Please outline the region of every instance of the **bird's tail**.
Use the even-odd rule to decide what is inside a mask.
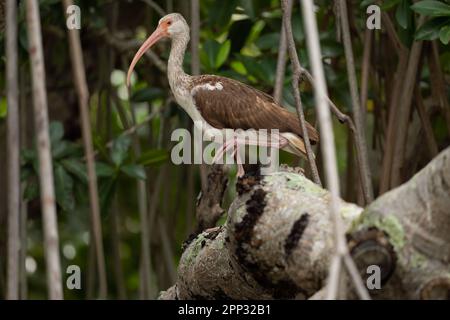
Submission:
[[[304,158],[306,158],[307,154],[306,147],[303,139],[295,134],[291,133],[281,133],[281,136],[288,140],[288,145],[282,149],[288,152],[295,154]]]

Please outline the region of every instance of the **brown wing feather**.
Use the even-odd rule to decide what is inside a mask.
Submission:
[[[297,115],[290,112],[275,102],[273,98],[269,95],[238,81],[222,77],[210,75],[192,77],[191,89],[195,104],[204,119],[213,126],[220,129],[224,128],[241,129],[277,129],[281,132],[291,132],[303,137],[303,135]],[[318,134],[313,126],[306,122],[307,129],[311,143],[316,143],[319,139]],[[214,87],[219,81],[222,86],[222,90],[215,89],[211,90],[204,88],[199,88],[199,86],[209,84]]]

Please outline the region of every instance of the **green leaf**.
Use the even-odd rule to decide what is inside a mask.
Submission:
[[[220,43],[212,39],[209,39],[204,42],[202,49],[200,53],[200,58],[202,63],[206,68],[208,70],[215,70],[216,60],[216,58],[220,49]]]
[[[86,166],[80,160],[76,159],[66,159],[61,161],[61,163],[66,170],[78,178],[78,179],[84,183],[87,183],[88,181],[87,171]]]
[[[129,164],[131,165],[126,165],[121,167],[121,171],[123,172],[130,177],[133,178],[144,180],[146,180],[146,174],[145,170],[143,166],[134,164]]]
[[[160,88],[144,88],[135,92],[132,96],[131,101],[136,103],[137,102],[145,102],[153,100],[159,98],[163,98],[164,96],[164,91]]]
[[[168,154],[166,150],[160,149],[151,149],[141,154],[141,155],[137,161],[137,163],[146,166],[154,165],[158,165],[164,162],[168,159]]]
[[[278,44],[280,40],[280,33],[278,32],[274,32],[272,33],[264,34],[256,41],[256,45],[257,45],[259,49],[264,50],[272,49],[274,48],[278,48]]]
[[[445,26],[449,23],[450,19],[446,18],[434,18],[426,22],[416,31],[415,36],[415,40],[434,40],[438,38],[440,33],[440,29]]]
[[[403,29],[407,29],[410,24],[412,11],[410,9],[410,1],[408,0],[402,0],[398,6],[396,10],[396,19],[399,24]]]
[[[5,118],[7,114],[7,99],[5,98],[1,98],[0,101],[0,119]]]
[[[209,23],[216,26],[223,27],[227,26],[234,11],[238,3],[238,0],[229,0],[225,1],[221,0],[215,0],[209,7],[208,13],[209,19]]]
[[[127,157],[128,155],[128,151],[131,143],[131,139],[129,136],[121,135],[113,141],[113,144],[111,150],[111,158],[114,164],[118,167],[120,166]]]
[[[62,138],[64,134],[64,129],[62,123],[57,121],[55,121],[50,123],[49,133],[51,142],[52,146],[53,145],[60,141]]]
[[[57,164],[55,167],[55,191],[56,201],[58,204],[64,211],[69,212],[73,210],[75,206],[73,191],[73,180],[70,176],[62,166]]]
[[[116,172],[114,168],[107,164],[100,162],[96,162],[96,173],[97,177],[110,177],[114,176]]]
[[[228,40],[221,44],[221,45],[216,57],[215,62],[215,68],[218,69],[222,66],[227,59],[230,52],[231,44],[230,40]]]
[[[441,29],[439,34],[440,40],[443,44],[447,45],[449,43],[450,39],[450,24],[442,28]]]
[[[440,1],[428,0],[424,0],[426,1],[422,1],[418,2],[411,6],[412,9],[417,12],[426,16],[438,17],[443,16],[450,16],[450,5],[444,3]]]
[[[60,140],[59,140],[54,143],[52,143],[52,157],[55,159],[61,159],[70,156],[81,156],[82,154],[82,149],[80,146],[68,141]]]

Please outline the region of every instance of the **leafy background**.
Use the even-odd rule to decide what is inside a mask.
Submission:
[[[200,189],[199,167],[192,165],[172,165],[169,152],[175,143],[170,141],[170,133],[177,128],[191,128],[187,115],[173,102],[165,74],[149,60],[143,60],[134,73],[130,98],[125,83],[125,71],[138,46],[158,24],[159,14],[144,1],[79,0],[82,15],[82,42],[90,93],[91,118],[96,154],[96,172],[98,178],[110,298],[138,298],[140,294],[140,221],[138,211],[136,180],[144,181],[148,189],[152,264],[151,277],[153,297],[173,283],[182,243],[195,227],[195,199]],[[50,130],[63,269],[74,263],[81,267],[83,279],[82,290],[65,290],[65,297],[74,299],[95,298],[97,282],[94,251],[91,244],[86,170],[81,138],[77,101],[73,86],[63,10],[60,0],[41,0],[40,2],[51,124]],[[280,35],[281,13],[279,0],[201,0],[200,59],[202,73],[212,73],[240,80],[268,93],[273,91]],[[23,149],[21,154],[23,197],[27,213],[26,234],[27,251],[25,266],[27,283],[23,295],[30,298],[45,298],[45,268],[39,198],[37,159],[34,141],[32,106],[24,6],[20,0],[20,76]],[[440,63],[446,78],[447,98],[450,69],[450,1],[387,0],[382,2],[381,10],[389,15],[394,23],[396,33],[406,47],[410,48],[415,40],[438,41]],[[316,4],[322,51],[330,97],[344,113],[352,114],[343,47],[338,40],[332,1],[318,0]],[[375,75],[370,82],[365,124],[369,143],[370,160],[376,188],[383,149],[378,139],[384,134],[383,124],[386,108],[386,94],[379,88],[380,80]],[[355,185],[354,158],[346,127],[335,120],[335,131],[339,170],[345,198],[350,201],[360,201]],[[360,76],[367,6],[377,1],[351,1],[351,27],[357,72]],[[0,137],[0,176],[5,177],[5,137],[6,117],[4,35],[0,35],[1,58]],[[5,222],[6,202],[5,179],[0,179],[0,297],[5,292]],[[309,68],[303,24],[297,0],[295,2],[292,24],[300,61],[305,68]],[[440,150],[449,144],[445,117],[439,113],[431,117],[433,131]],[[384,46],[386,35],[384,30],[375,32],[377,38],[373,68],[381,68],[382,60],[396,60]],[[190,1],[160,0],[155,2],[165,11],[179,11],[190,21]],[[312,89],[306,82],[300,85],[308,121],[315,123]],[[291,89],[292,72],[288,66],[285,77],[282,104],[294,113],[294,101]],[[430,94],[430,71],[424,63],[419,85]],[[224,208],[233,200],[235,169],[231,169]],[[170,45],[162,42],[153,50],[164,63],[167,59]],[[306,165],[303,161],[283,153],[280,161],[293,165]],[[191,55],[188,50],[185,60],[185,70],[190,71]],[[430,158],[425,153],[418,161],[420,169]],[[423,26],[416,25],[420,16],[427,17]],[[126,130],[135,124],[136,136]],[[141,154],[134,152],[137,141],[141,148]]]

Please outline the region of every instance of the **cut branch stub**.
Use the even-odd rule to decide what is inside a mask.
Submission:
[[[393,246],[392,246],[386,233],[374,227],[368,229],[358,231],[353,234],[348,236],[348,244],[350,252],[363,278],[364,279],[368,277],[367,271],[369,267],[374,265],[379,267],[381,272],[381,285],[387,282],[393,273],[395,269],[397,258]]]

